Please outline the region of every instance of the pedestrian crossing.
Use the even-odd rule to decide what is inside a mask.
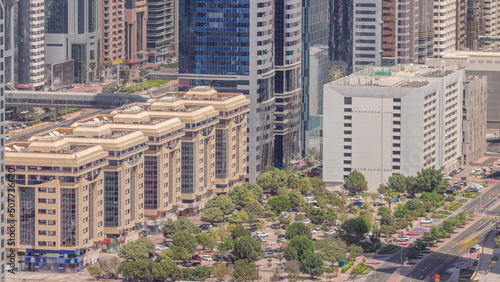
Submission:
[[[481,218],[486,219],[491,219],[500,220],[500,215],[490,215],[486,214],[481,217]]]

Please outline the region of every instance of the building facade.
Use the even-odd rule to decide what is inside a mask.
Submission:
[[[74,83],[83,83],[90,79],[91,75],[94,71],[89,66],[90,62],[99,62],[101,38],[101,33],[98,28],[99,22],[99,13],[98,6],[101,1],[93,0],[62,1],[54,0],[45,0],[45,63],[49,65],[58,62],[71,59],[74,59]]]
[[[148,11],[148,7],[146,1],[125,0],[125,36],[126,40],[125,51],[125,57],[130,61],[136,62],[138,63],[147,62],[148,58],[147,53],[147,31]]]
[[[17,28],[18,44],[17,48],[18,52],[18,65],[23,66],[17,68],[17,75],[18,89],[23,90],[43,90],[45,81],[45,0],[19,0],[18,5]]]
[[[330,30],[330,9],[331,1],[325,0],[309,0],[302,2],[302,52],[301,56],[302,80],[302,120],[301,145],[302,155],[305,155],[308,148],[315,148],[321,151],[321,142],[316,140],[321,140],[321,132],[317,130],[320,126],[320,114],[312,104],[322,101],[323,85],[328,82],[328,73]],[[318,142],[309,142],[313,138]]]
[[[434,58],[442,58],[446,54],[452,52],[456,50],[457,38],[457,28],[461,28],[457,26],[458,10],[458,5],[456,0],[446,0],[439,2],[435,1],[434,10],[434,50],[433,54]]]
[[[478,76],[474,77],[469,77],[464,80],[463,101],[464,106],[462,124],[463,122],[463,137],[462,152],[463,156],[461,159],[463,165],[468,165],[478,160],[484,156],[486,152],[486,143],[487,105],[487,77],[483,76]]]
[[[100,145],[70,144],[58,136],[32,138],[31,142],[20,142],[10,143],[6,148],[6,166],[10,171],[15,170],[15,194],[18,204],[15,220],[17,224],[15,245],[16,263],[14,267],[22,271],[63,272],[67,273],[80,271],[88,264],[96,263],[99,259],[100,243],[104,236],[104,173],[103,169],[108,163],[107,154]]]
[[[286,167],[299,158],[300,154],[301,126],[302,91],[301,86],[301,70],[302,4],[302,0],[275,0],[274,20],[275,26],[274,62],[275,64],[275,103],[274,162],[274,166],[282,168]]]
[[[252,1],[248,0],[226,1],[219,3],[203,0],[188,0],[179,2],[179,18],[183,19],[179,24],[179,56],[179,89],[186,92],[190,87],[208,85],[214,87],[218,92],[244,93],[251,101],[248,126],[247,146],[248,144],[247,180],[255,182],[257,177],[267,168],[273,165],[274,159],[274,147],[275,77],[274,58],[273,54],[275,50],[274,23],[274,2],[269,0]],[[233,13],[236,8],[239,13]]]
[[[396,172],[406,175],[414,175],[423,168],[435,168],[447,172],[459,166],[462,155],[462,83],[463,71],[455,68],[435,69],[409,65],[402,65],[389,68],[371,67],[325,85],[324,162],[324,182],[341,184],[350,171],[356,170],[364,174],[368,182],[369,191],[376,191],[380,184],[386,183],[389,176]]]
[[[125,58],[125,6],[126,0],[119,0],[117,1],[102,1],[99,6],[101,38],[100,63],[103,63],[108,60],[115,60]]]
[[[162,62],[169,56],[170,52],[167,46],[172,44],[176,47],[177,43],[176,33],[177,15],[177,6],[180,2],[177,0],[147,0],[148,11],[147,20],[147,48],[154,57],[156,62]]]

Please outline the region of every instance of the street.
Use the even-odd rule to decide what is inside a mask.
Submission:
[[[426,257],[416,264],[410,272],[404,275],[403,282],[427,281],[429,276],[436,274],[453,266],[453,262],[457,257],[461,257],[465,254],[469,255],[468,250],[476,244],[483,240],[490,230],[495,227],[497,220],[494,216],[500,216],[500,207],[497,206],[490,210],[489,209],[497,203],[498,191],[500,187],[500,183],[495,183],[491,189],[482,195],[481,204],[482,207],[487,213],[481,218],[472,223],[469,227],[461,230],[453,238],[448,240]],[[464,211],[474,209],[479,206],[480,199],[478,198],[469,203],[464,207]],[[477,254],[473,254],[474,258]]]

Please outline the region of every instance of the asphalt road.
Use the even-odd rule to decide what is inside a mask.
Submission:
[[[405,255],[408,248],[402,248],[397,252],[395,253],[389,258],[378,266],[367,276],[365,281],[384,282],[390,281],[391,277],[396,270],[401,266],[401,261],[405,259]]]
[[[464,207],[464,211],[477,208],[480,200],[482,207],[486,212],[484,217],[475,221],[474,223],[465,229],[461,230],[453,239],[449,240],[432,253],[422,260],[417,264],[413,266],[413,270],[406,274],[404,278],[400,281],[406,282],[427,281],[435,274],[447,269],[453,266],[453,261],[458,257],[466,255],[469,249],[482,240],[495,225],[498,220],[493,217],[500,216],[500,207],[491,208],[497,203],[498,193],[500,187],[500,183],[496,183],[483,195],[481,201],[479,198],[472,201]]]

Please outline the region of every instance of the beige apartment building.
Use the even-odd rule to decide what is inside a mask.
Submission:
[[[234,187],[240,185],[245,182],[246,168],[246,141],[247,129],[246,120],[249,112],[250,102],[244,95],[235,93],[218,93],[214,88],[201,86],[192,89],[186,92],[169,93],[150,100],[152,102],[168,99],[179,99],[187,105],[202,105],[206,106],[211,105],[219,112],[219,123],[215,126],[216,132],[216,187],[215,192],[218,194],[226,194]]]
[[[104,167],[108,165],[108,155],[99,144],[73,144],[58,135],[48,137],[37,137],[28,142],[19,142],[11,143],[6,146],[6,167],[15,169],[16,195],[17,204],[16,219],[18,225],[16,232],[17,268],[22,271],[63,272],[77,272],[83,269],[85,265],[94,263],[99,259],[100,243],[104,238]]]
[[[165,217],[175,215],[176,208],[181,203],[181,149],[180,140],[184,135],[184,125],[179,118],[168,118],[153,116],[149,113],[137,108],[130,108],[111,115],[97,115],[87,119],[79,121],[73,124],[73,127],[79,127],[81,124],[98,120],[105,123],[114,129],[121,129],[140,130],[148,139],[148,148],[144,153],[144,213],[147,219],[146,226],[150,231],[156,232],[161,226]]]
[[[101,51],[101,64],[107,60],[115,60],[124,58],[125,52],[125,12],[124,14],[125,9],[124,5],[126,0],[115,0],[111,1],[108,0],[100,2],[99,6],[101,17],[101,30],[102,34]]]
[[[103,250],[110,252],[116,252],[121,244],[138,239],[140,231],[144,221],[144,153],[147,149],[147,139],[141,131],[135,130],[121,130],[113,129],[102,121],[93,120],[82,124],[75,128],[60,128],[32,137],[31,140],[52,135],[58,136],[71,144],[93,144],[100,145],[108,154],[109,164],[104,167],[104,239],[102,243]]]

